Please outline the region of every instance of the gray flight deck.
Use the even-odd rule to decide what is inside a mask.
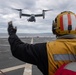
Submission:
[[[16,66],[25,64],[25,63],[13,57],[11,53],[9,43],[8,44],[8,39],[6,38],[0,38],[0,70],[5,69],[11,68]],[[33,37],[27,37],[29,38],[26,37],[24,38],[20,38],[23,42],[28,43],[32,42],[31,41],[32,38],[33,40],[34,45],[36,43],[46,42],[51,41],[55,39],[54,37],[35,37],[31,38]],[[23,75],[24,69],[25,67],[21,68],[15,70],[12,70],[4,72],[5,75]],[[32,75],[43,75],[36,66],[33,65],[32,68]],[[0,75],[2,75],[1,72]]]

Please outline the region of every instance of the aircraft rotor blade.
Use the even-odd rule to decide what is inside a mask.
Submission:
[[[47,10],[43,10],[44,12],[49,11],[53,11],[53,9],[49,9]]]
[[[21,9],[11,8],[14,10],[21,11],[23,10]]]

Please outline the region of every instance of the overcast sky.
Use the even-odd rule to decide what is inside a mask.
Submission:
[[[51,30],[52,24],[52,22],[56,16],[58,14],[62,11],[67,11],[65,10],[70,11],[74,11],[72,12],[76,13],[76,0],[0,0],[0,33],[7,33],[7,30],[8,22],[12,20],[15,27],[16,25],[17,27],[17,33],[46,33],[50,32],[49,33],[53,31],[51,31],[52,29]],[[41,14],[43,9],[53,9],[53,11],[49,11],[45,13],[46,15],[45,14],[45,19],[41,18],[43,17],[38,17],[36,18],[36,22],[29,22],[27,21],[28,17],[22,17],[20,20],[19,16],[19,12],[15,10],[12,10],[12,8],[20,8],[24,10],[21,12],[28,14],[26,13],[31,14]]]

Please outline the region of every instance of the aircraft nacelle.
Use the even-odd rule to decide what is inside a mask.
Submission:
[[[21,19],[22,15],[22,10],[21,10],[19,15]]]

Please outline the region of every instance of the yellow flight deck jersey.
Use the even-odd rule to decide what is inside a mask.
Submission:
[[[47,44],[47,48],[48,60],[48,69],[49,75],[54,75],[54,74],[59,67],[64,64],[74,61],[76,61],[76,39],[58,39],[52,42],[48,42]]]

